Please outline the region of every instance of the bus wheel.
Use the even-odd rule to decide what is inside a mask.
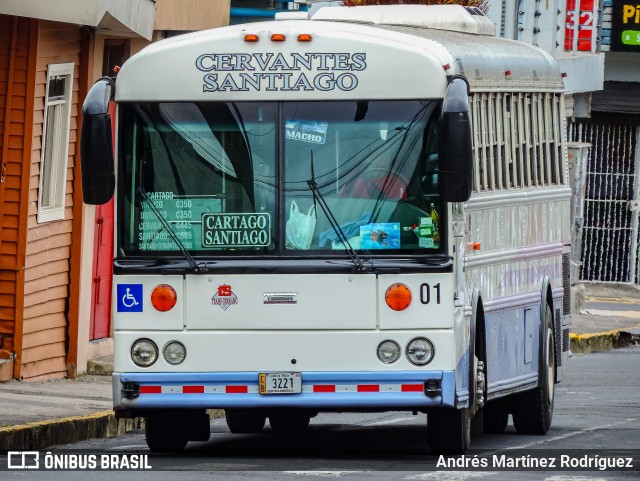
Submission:
[[[507,426],[509,414],[502,399],[498,399],[484,405],[483,428],[483,432],[490,434],[498,434],[503,433]]]
[[[146,442],[151,452],[158,453],[180,451],[185,448],[188,441],[186,433],[180,426],[175,423],[173,418],[168,419],[162,416],[149,416],[145,418],[145,434]]]
[[[226,409],[225,414],[226,422],[229,429],[232,433],[256,433],[262,430],[266,421],[266,415],[260,411],[245,409]]]
[[[304,412],[299,412],[289,411],[270,415],[269,420],[271,427],[275,432],[285,434],[295,434],[304,432],[310,423],[310,416]]]
[[[470,445],[471,435],[471,421],[468,409],[450,409],[434,409],[429,411],[428,416],[427,436],[430,449],[436,454],[464,454]]]
[[[551,424],[553,414],[555,377],[555,346],[553,336],[553,316],[551,308],[547,302],[544,317],[544,336],[540,351],[538,388],[515,395],[512,402],[512,413],[514,425],[519,434],[535,434],[542,435],[546,434]]]

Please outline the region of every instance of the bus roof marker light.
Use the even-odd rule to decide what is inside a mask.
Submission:
[[[309,34],[299,34],[297,38],[299,42],[308,42],[312,41],[312,36]]]
[[[505,72],[505,76],[510,77],[512,73],[510,69],[506,69]]]
[[[177,294],[174,288],[167,284],[160,284],[153,289],[151,296],[151,301],[153,305],[158,311],[162,312],[166,312],[172,309],[175,305],[177,301]]]
[[[254,43],[259,41],[259,36],[255,34],[246,34],[244,37],[244,41],[247,42]]]
[[[275,42],[281,42],[285,41],[285,35],[283,34],[272,34],[271,36],[271,40]]]
[[[447,71],[451,68],[450,64],[446,63],[448,64],[444,64],[443,67],[444,70]]]
[[[412,298],[410,289],[405,284],[397,283],[390,286],[385,293],[385,301],[390,308],[396,311],[401,311],[407,308],[411,302],[411,298]]]

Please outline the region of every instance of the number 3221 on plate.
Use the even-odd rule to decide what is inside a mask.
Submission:
[[[278,372],[274,373],[259,373],[259,394],[296,394],[302,392],[302,388],[301,373],[297,372]]]

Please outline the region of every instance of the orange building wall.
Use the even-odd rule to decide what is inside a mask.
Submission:
[[[81,30],[73,25],[41,21],[38,42],[35,81],[35,103],[30,171],[26,253],[24,279],[24,313],[22,347],[22,377],[26,379],[37,379],[63,377],[67,374],[66,360],[70,266],[72,235],[74,176],[79,109],[78,100],[81,40]],[[44,107],[46,90],[47,65],[74,62],[75,66],[73,86],[67,176],[65,219],[38,224],[36,219],[43,138]]]
[[[24,149],[24,139],[27,99],[27,78],[29,46],[29,20],[0,15],[0,45],[9,47],[0,50],[0,158],[1,162],[0,171],[0,348],[10,352],[14,352],[14,338],[17,314],[16,306],[20,267],[18,256],[21,180]]]

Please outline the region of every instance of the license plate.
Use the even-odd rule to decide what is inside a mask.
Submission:
[[[302,392],[302,386],[301,373],[297,372],[278,372],[274,373],[259,373],[259,394],[294,394]]]

